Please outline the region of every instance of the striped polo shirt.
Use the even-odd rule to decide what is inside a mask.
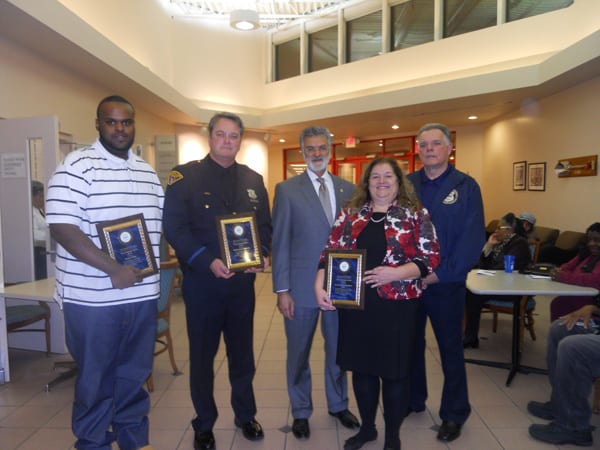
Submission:
[[[144,216],[150,241],[158,264],[164,194],[161,184],[153,168],[130,150],[127,160],[111,155],[98,140],[93,145],[70,153],[57,168],[49,183],[46,202],[46,220],[48,224],[71,224],[76,226],[93,241],[96,246],[101,247],[96,226],[100,222],[114,220],[140,213]],[[61,304],[65,302],[88,306],[109,306],[157,299],[159,292],[159,275],[148,276],[140,283],[125,289],[113,289],[110,278],[107,274],[75,258],[59,244],[57,248],[55,300]]]

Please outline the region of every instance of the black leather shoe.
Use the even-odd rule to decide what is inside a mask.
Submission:
[[[378,435],[377,431],[374,429],[371,431],[366,432],[361,430],[355,435],[351,437],[345,441],[343,449],[346,450],[357,450],[361,448],[365,443],[376,440]]]
[[[263,430],[261,426],[255,419],[242,423],[235,418],[235,425],[242,429],[243,434],[245,438],[249,440],[254,441],[260,440],[264,438],[264,434]]]
[[[360,427],[360,424],[357,418],[347,409],[335,413],[329,412],[329,416],[330,415],[337,418],[344,427],[351,429],[355,429]]]
[[[215,450],[215,440],[213,432],[210,430],[206,431],[196,431],[194,439],[194,450]]]
[[[437,439],[442,441],[449,442],[453,441],[459,437],[461,433],[462,424],[459,424],[455,422],[449,421],[443,421],[443,422],[439,430],[437,435]]]
[[[299,439],[306,439],[310,437],[310,429],[308,419],[294,419],[292,427],[292,431],[295,437]]]

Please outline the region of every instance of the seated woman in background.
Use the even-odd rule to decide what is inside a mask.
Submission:
[[[515,255],[514,270],[518,271],[527,266],[531,261],[531,256],[525,231],[520,220],[512,213],[508,213],[500,219],[497,230],[490,236],[485,244],[478,263],[476,267],[481,269],[504,270],[504,255]],[[481,310],[485,302],[495,296],[474,294],[467,290],[465,309],[466,320],[463,348],[478,348],[479,344],[478,334],[479,330]],[[512,301],[513,296],[503,296],[503,300]]]
[[[535,228],[536,221],[536,217],[532,213],[528,212],[523,212],[519,215],[519,219],[521,222],[527,238],[529,242],[539,241],[540,239]]]
[[[554,281],[600,289],[600,222],[596,222],[588,227],[586,231],[586,245],[580,249],[579,254],[574,258],[551,272],[551,276]],[[585,305],[593,303],[593,298],[587,297],[562,296],[554,299],[550,305],[550,320],[553,321]]]

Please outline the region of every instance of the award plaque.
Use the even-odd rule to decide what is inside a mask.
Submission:
[[[366,260],[366,249],[345,250],[333,249],[328,249],[326,252],[326,276],[325,280],[327,293],[333,304],[337,308],[341,308],[364,309],[364,291],[363,278]]]
[[[96,224],[97,229],[102,248],[111,257],[121,264],[130,265],[142,270],[142,276],[147,276],[158,273],[156,262],[143,215],[142,213],[125,217],[115,220],[103,222]]]
[[[218,237],[221,251],[221,258],[229,270],[236,272],[241,272],[248,268],[257,267],[263,267],[263,261],[260,242],[254,213],[243,213],[240,214],[221,216],[216,217]]]

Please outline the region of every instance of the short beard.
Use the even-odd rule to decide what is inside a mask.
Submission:
[[[310,160],[306,161],[307,167],[312,171],[316,173],[317,172],[325,171],[327,170],[327,166],[330,160],[330,158],[323,158],[321,162],[318,164],[323,167],[319,170],[315,167],[315,163],[311,161]]]
[[[122,155],[127,154],[132,145],[134,141],[133,137],[128,143],[126,148],[124,149],[117,148],[111,145],[104,137],[100,135],[99,139],[102,144],[109,152],[110,153],[116,155]]]

